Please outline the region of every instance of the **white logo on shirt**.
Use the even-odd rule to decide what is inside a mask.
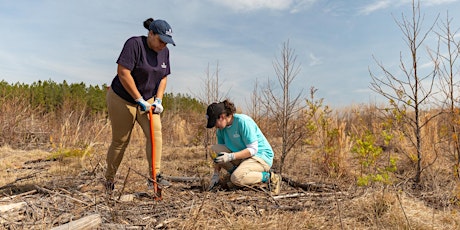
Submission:
[[[163,62],[161,66],[164,70],[167,66],[164,62]]]

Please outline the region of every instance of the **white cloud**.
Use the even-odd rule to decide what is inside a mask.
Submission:
[[[426,6],[437,5],[447,4],[457,2],[460,0],[425,0],[421,3],[428,5]]]
[[[364,15],[368,15],[374,12],[392,7],[395,8],[395,7],[399,7],[403,5],[412,5],[412,0],[378,0],[363,7],[362,7],[359,13]],[[422,0],[424,1],[420,1],[420,4],[424,6],[437,6],[446,4],[450,4],[455,2],[459,2],[460,0]],[[417,4],[417,0],[415,0],[415,4]]]
[[[290,12],[293,13],[297,13],[305,10],[311,8],[313,4],[317,2],[319,0],[301,0],[299,1],[295,1],[292,8],[291,8]]]
[[[319,0],[212,0],[213,2],[230,8],[236,11],[252,11],[264,9],[279,10],[283,11],[284,10],[290,10],[291,13],[296,13],[311,7],[311,5]]]
[[[314,66],[321,65],[322,63],[322,59],[317,57],[317,56],[314,55],[316,54],[310,53],[309,58],[309,66]]]
[[[379,10],[388,8],[390,6],[391,2],[392,1],[386,0],[381,0],[367,5],[361,8],[363,9],[360,10],[360,14],[368,15],[374,12]]]
[[[266,8],[269,9],[280,10],[284,10],[288,8],[291,4],[293,2],[290,0],[214,0],[215,3],[221,4],[234,10],[239,11],[250,11],[262,9]]]

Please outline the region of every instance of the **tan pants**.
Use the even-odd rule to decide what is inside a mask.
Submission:
[[[230,173],[231,171],[231,175],[230,179],[233,184],[240,187],[250,185],[256,184],[262,182],[262,172],[267,172],[270,170],[270,166],[262,159],[254,156],[246,159],[240,159],[230,162],[219,165]],[[211,146],[211,150],[217,153],[222,152],[232,152],[224,145],[220,145],[219,144]],[[232,172],[233,168],[235,170]]]
[[[107,164],[107,170],[105,176],[107,180],[114,180],[115,175],[122,160],[126,149],[130,140],[131,134],[136,121],[142,129],[146,138],[146,152],[149,170],[149,176],[152,176],[152,166],[150,128],[149,114],[146,112],[141,114],[136,104],[129,103],[114,93],[112,89],[109,89],[106,96],[109,118],[111,122],[112,130],[112,141],[108,151],[106,160]],[[161,122],[159,114],[153,114],[155,150],[155,165],[156,173],[159,173],[161,168],[162,142]],[[155,98],[152,98],[147,101],[152,104]]]

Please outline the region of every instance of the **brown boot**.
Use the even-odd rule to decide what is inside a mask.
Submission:
[[[270,175],[270,179],[269,186],[271,193],[271,195],[278,195],[280,192],[281,185],[282,179],[281,175],[277,174],[276,174],[273,172],[271,172]]]
[[[108,180],[107,179],[104,183],[104,187],[105,187],[106,194],[110,194],[108,195],[112,194],[112,193],[114,189],[114,181]]]

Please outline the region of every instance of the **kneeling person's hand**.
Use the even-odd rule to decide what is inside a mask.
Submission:
[[[214,162],[219,164],[221,163],[225,163],[235,160],[235,158],[234,153],[232,153],[220,152],[214,160]]]

